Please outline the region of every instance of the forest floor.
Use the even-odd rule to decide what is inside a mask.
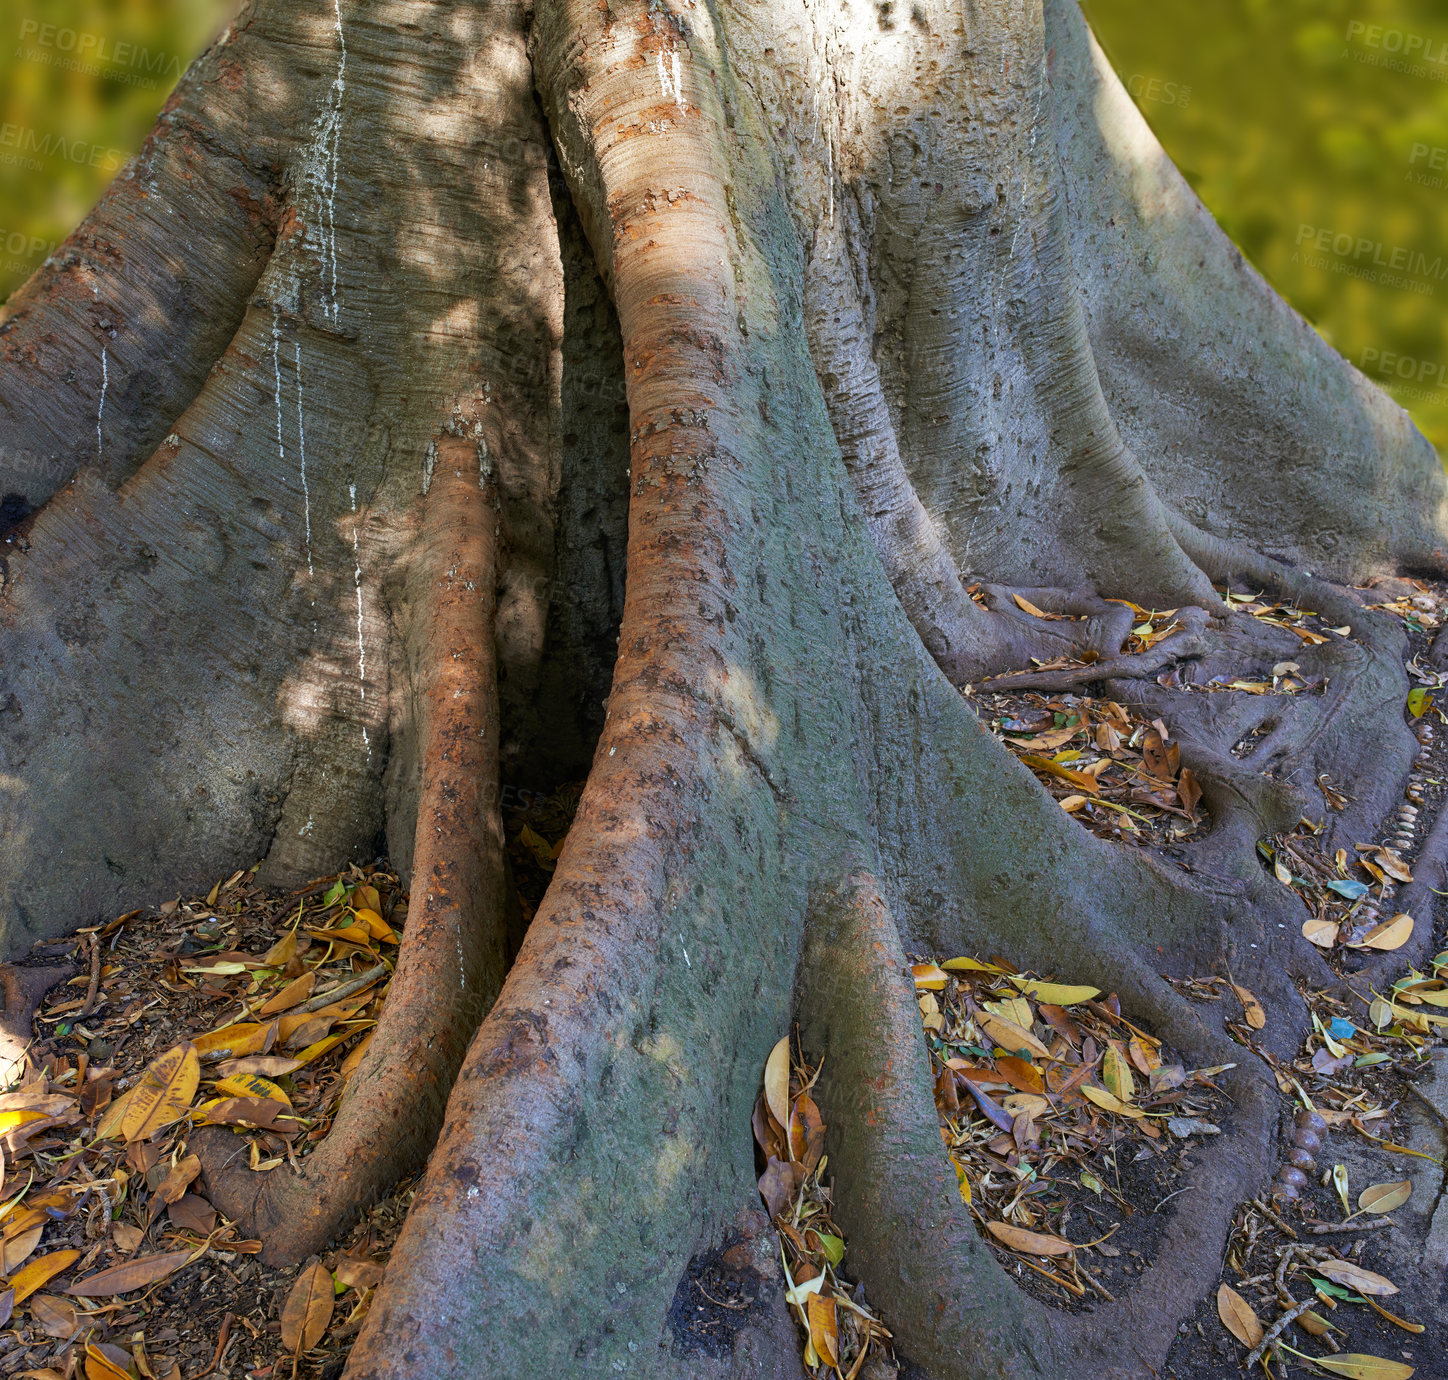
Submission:
[[[174,898],[38,948],[12,971],[66,963],[26,1029],[0,1034],[0,1376],[56,1380],[273,1380],[338,1376],[384,1271],[416,1182],[401,1183],[328,1252],[295,1268],[269,1268],[207,1200],[185,1138],[196,1124],[226,1124],[257,1172],[285,1173],[325,1136],[384,1002],[408,906],[398,880],[379,861],[283,895],[238,872],[202,896]],[[1365,1011],[1304,991],[1315,1025],[1296,1060],[1278,1063],[1253,1038],[1271,1013],[1227,975],[1206,973],[1177,986],[1275,1072],[1291,1134],[1277,1181],[1240,1208],[1223,1256],[1222,1286],[1183,1323],[1163,1374],[1181,1380],[1236,1376],[1263,1331],[1300,1303],[1311,1306],[1283,1331],[1271,1374],[1339,1374],[1353,1380],[1448,1380],[1444,1308],[1448,1247],[1448,1067],[1433,1049],[1448,1021],[1448,953],[1422,973],[1409,971]],[[1115,997],[1063,973],[1021,973],[1006,955],[915,955],[913,971],[943,1139],[966,1205],[1010,1276],[1047,1305],[1077,1311],[1126,1294],[1153,1260],[1198,1148],[1233,1116],[1214,1069],[1189,1068]],[[849,1380],[918,1376],[852,1276],[848,1239],[834,1222],[824,1125],[808,1091],[827,1051],[802,1050],[785,1035],[766,1068],[753,1122],[762,1197],[775,1223],[781,1286],[799,1324],[803,1374]],[[1172,852],[1207,823],[1167,728],[1103,697],[990,692],[989,682],[971,694],[977,713],[1083,826],[1121,845]],[[1392,951],[1407,936],[1387,905],[1448,792],[1448,693],[1420,655],[1448,612],[1448,591],[1401,581],[1381,595],[1409,630],[1417,690],[1406,711],[1424,746],[1394,836],[1330,858],[1316,844],[1313,822],[1258,845],[1263,865],[1302,899],[1304,930],[1336,965],[1361,948]],[[527,919],[544,894],[582,787],[576,782],[546,797],[523,793],[506,813],[510,860]],[[728,1270],[682,1283],[673,1330],[714,1346],[746,1303],[733,1298],[737,1277]],[[1242,594],[1238,606],[1311,637],[1333,636],[1300,610],[1254,604]],[[1267,683],[1222,687],[1259,694],[1312,693],[1288,662]],[[1170,631],[1170,615],[1143,610],[1133,636],[1146,645]]]

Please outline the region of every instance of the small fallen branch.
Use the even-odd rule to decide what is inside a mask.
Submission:
[[[386,962],[380,962],[358,976],[334,987],[295,1008],[295,1013],[311,1013],[351,996],[369,986],[390,971]]]
[[[1244,1369],[1250,1370],[1264,1355],[1285,1329],[1302,1315],[1310,1310],[1316,1301],[1315,1296],[1311,1296],[1306,1300],[1296,1304],[1279,1318],[1265,1333],[1262,1340],[1246,1359]]]

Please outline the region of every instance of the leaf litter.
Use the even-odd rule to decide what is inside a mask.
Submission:
[[[1048,1302],[1068,1308],[1113,1297],[1112,1285],[1129,1288],[1162,1238],[1194,1148],[1220,1131],[1227,1104],[1212,1080],[1229,1066],[1188,1071],[1159,1040],[1123,1014],[1117,997],[1092,986],[1043,979],[996,957],[918,961],[911,969],[927,1042],[944,1147],[956,1171],[962,1201],[1019,1283]]]
[[[825,1177],[829,1159],[822,1151],[826,1127],[810,1094],[823,1064],[810,1065],[786,1035],[774,1047],[764,1069],[763,1087],[753,1109],[752,1125],[762,1171],[758,1187],[778,1235],[779,1259],[785,1285],[785,1300],[801,1332],[803,1363],[810,1376],[855,1380],[873,1354],[891,1357],[891,1333],[866,1303],[863,1284],[851,1284],[843,1268],[847,1242],[832,1218],[832,1182]]]
[[[243,1239],[205,1198],[187,1136],[198,1124],[229,1125],[254,1170],[287,1173],[325,1136],[381,1009],[408,909],[396,877],[382,868],[354,868],[287,894],[258,887],[251,872],[238,872],[201,896],[175,900],[78,932],[73,945],[82,974],[47,994],[34,1017],[36,1037],[0,1095],[0,1300],[9,1299],[0,1337],[0,1370],[49,1380],[79,1375],[187,1380],[212,1371],[258,1379],[319,1374],[345,1353],[369,1306],[412,1193],[408,1183],[370,1210],[337,1250],[296,1270],[266,1268],[255,1258],[263,1243]],[[296,1289],[309,1290],[295,1331]],[[44,945],[52,959],[68,946]]]

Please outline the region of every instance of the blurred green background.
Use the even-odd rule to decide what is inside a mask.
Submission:
[[[1448,453],[1448,8],[1438,0],[1159,0],[1084,0],[1083,7],[1109,56],[1159,138],[1224,227],[1272,284],[1346,356],[1391,389],[1442,452]],[[237,0],[21,0],[0,26],[0,297],[24,280],[84,214],[125,157],[137,148],[175,79],[236,9]],[[1302,226],[1352,240],[1348,253],[1303,249]],[[1391,263],[1395,250],[1409,271],[1373,274],[1373,260]]]

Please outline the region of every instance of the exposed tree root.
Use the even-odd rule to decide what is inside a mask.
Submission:
[[[382,1018],[326,1139],[303,1161],[300,1174],[282,1168],[258,1175],[245,1163],[237,1136],[222,1128],[203,1129],[194,1139],[213,1203],[263,1242],[263,1260],[290,1264],[320,1249],[364,1207],[421,1164],[436,1138],[448,1094],[474,1030],[501,987],[507,959],[505,860],[498,787],[498,717],[494,641],[496,558],[496,487],[484,448],[475,440],[441,436],[421,533],[415,593],[429,621],[417,652],[422,782],[407,925]]]
[[[0,1086],[10,1082],[33,1038],[31,1027],[32,1019],[41,999],[51,988],[73,976],[78,970],[74,963],[66,962],[26,966],[11,964],[0,965]]]

